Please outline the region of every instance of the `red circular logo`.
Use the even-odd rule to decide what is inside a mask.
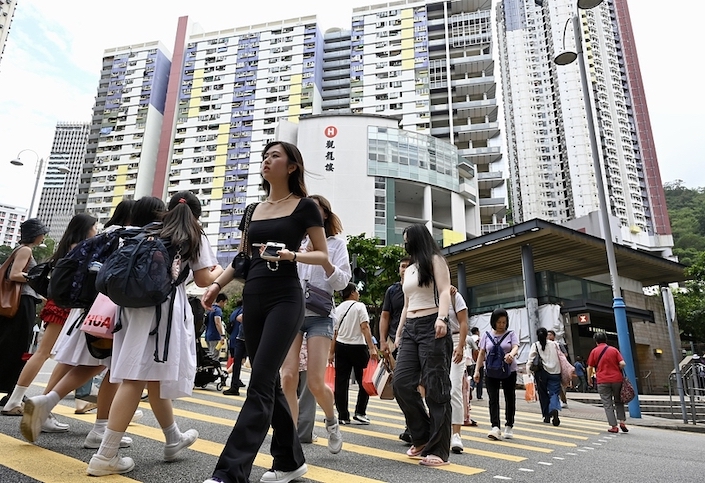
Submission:
[[[324,129],[324,133],[326,137],[331,138],[335,137],[337,135],[338,131],[336,127],[334,126],[329,126]]]

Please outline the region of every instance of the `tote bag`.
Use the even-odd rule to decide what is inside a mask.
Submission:
[[[13,318],[19,309],[22,286],[22,283],[16,282],[9,279],[11,271],[16,255],[18,249],[16,248],[4,263],[0,267],[0,316],[7,318]]]

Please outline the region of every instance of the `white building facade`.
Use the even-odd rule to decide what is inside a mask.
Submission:
[[[0,0],[0,62],[2,58],[9,33],[17,2],[16,0]]]
[[[0,205],[0,240],[3,245],[14,247],[18,244],[21,238],[20,226],[25,220],[27,216],[27,209],[6,205]]]
[[[399,127],[399,119],[376,115],[356,114],[323,114],[300,118],[297,124],[282,125],[277,138],[296,143],[302,153],[307,173],[306,182],[309,193],[323,195],[331,202],[334,212],[342,219],[346,235],[365,235],[378,237],[383,244],[401,244],[403,228],[414,223],[424,224],[439,242],[444,236],[443,230],[452,230],[463,239],[480,235],[480,220],[479,207],[476,202],[477,180],[458,171],[459,153],[454,145],[413,130],[404,130]]]

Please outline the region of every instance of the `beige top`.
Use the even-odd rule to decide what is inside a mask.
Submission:
[[[406,270],[402,287],[404,292],[405,297],[408,297],[409,301],[407,312],[414,312],[420,310],[438,307],[438,297],[436,290],[435,282],[430,283],[428,286],[419,286],[419,273],[416,264],[411,264]]]

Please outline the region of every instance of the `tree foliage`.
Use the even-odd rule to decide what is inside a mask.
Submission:
[[[370,310],[371,321],[375,328],[380,315],[386,289],[394,283],[399,281],[399,274],[398,269],[400,260],[407,255],[405,251],[401,246],[382,246],[379,238],[367,238],[364,233],[357,236],[348,236],[348,242],[347,246],[351,261],[355,258],[357,267],[364,269],[367,275],[367,280],[363,284],[360,292],[361,300]]]
[[[688,279],[683,290],[674,293],[674,297],[678,322],[681,332],[686,338],[696,341],[705,342],[705,188],[692,189],[685,187],[681,179],[665,184],[664,188],[674,240],[674,247],[673,251],[681,263],[687,266],[686,273]]]
[[[38,264],[46,261],[54,252],[55,246],[55,242],[51,237],[46,237],[43,246],[37,246],[33,248],[33,255]],[[14,248],[7,245],[2,245],[0,248],[0,264],[5,262],[12,252]]]
[[[685,290],[674,294],[678,324],[682,334],[695,341],[701,342],[705,341],[705,252],[700,252],[691,265],[686,270],[686,274],[689,279],[685,284]]]

